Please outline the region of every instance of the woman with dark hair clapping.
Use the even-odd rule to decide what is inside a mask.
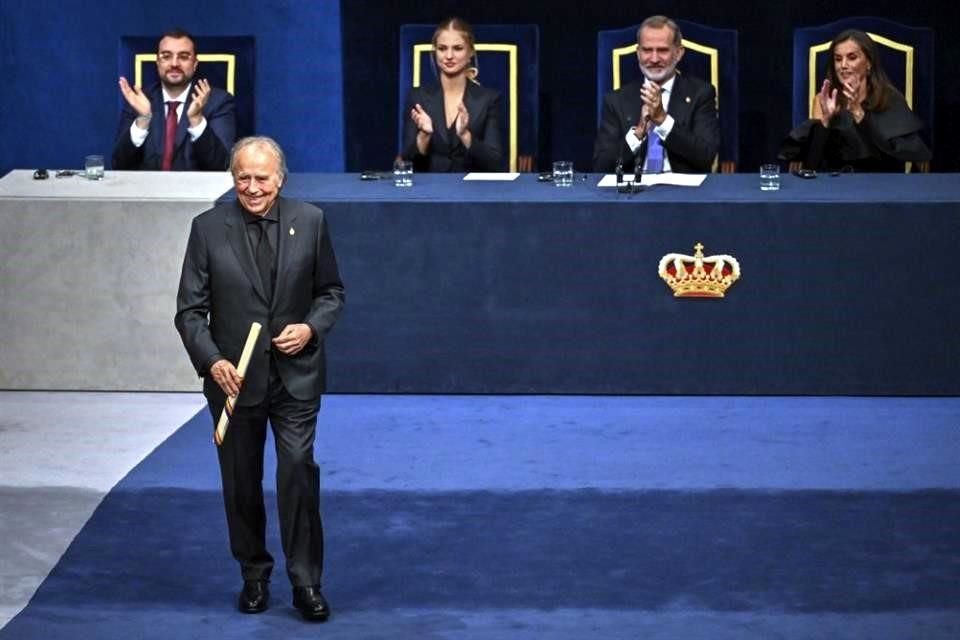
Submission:
[[[803,123],[791,132],[781,147],[780,158],[801,161],[805,168],[817,170],[840,170],[862,172],[903,172],[905,162],[929,161],[931,153],[919,134],[924,125],[910,109],[903,96],[890,82],[883,70],[877,46],[866,33],[856,30],[845,30],[832,41],[824,82],[813,103],[813,118]]]

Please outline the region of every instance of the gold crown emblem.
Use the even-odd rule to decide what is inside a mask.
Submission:
[[[740,278],[740,265],[734,257],[726,255],[703,256],[703,244],[698,242],[694,247],[696,253],[692,256],[675,253],[670,253],[662,257],[659,263],[658,272],[660,276],[674,292],[674,297],[702,297],[723,298],[727,289]]]

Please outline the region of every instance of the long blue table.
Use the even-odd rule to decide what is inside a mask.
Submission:
[[[482,393],[801,394],[957,395],[960,390],[960,297],[955,283],[957,242],[960,237],[960,175],[825,175],[809,181],[785,174],[779,192],[761,192],[757,175],[710,175],[700,188],[656,186],[633,196],[595,187],[600,175],[578,176],[573,188],[561,189],[527,174],[510,183],[463,182],[460,175],[416,175],[413,188],[398,189],[388,180],[362,182],[356,174],[293,174],[284,195],[317,203],[327,211],[347,291],[347,310],[329,340],[331,390],[341,392]],[[739,260],[743,275],[722,300],[677,299],[656,273],[660,258],[670,252],[690,253],[699,241],[709,254],[730,254]]]

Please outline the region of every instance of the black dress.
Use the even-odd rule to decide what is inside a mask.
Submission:
[[[825,128],[818,119],[807,120],[791,131],[781,145],[779,158],[790,161],[800,160],[805,168],[817,170],[867,172],[904,172],[904,162],[919,162],[931,160],[931,152],[919,134],[924,127],[922,121],[910,110],[901,94],[893,90],[886,109],[882,111],[867,111],[860,123],[856,123],[849,111],[844,110],[835,116]]]

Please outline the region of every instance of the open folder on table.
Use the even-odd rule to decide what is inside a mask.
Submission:
[[[696,187],[700,186],[706,178],[706,174],[657,173],[659,174],[643,174],[641,178],[641,185],[646,186],[650,186],[660,184]],[[618,182],[615,174],[607,174],[597,184],[598,187],[616,187]],[[623,176],[623,182],[633,182],[634,176],[631,174]]]

